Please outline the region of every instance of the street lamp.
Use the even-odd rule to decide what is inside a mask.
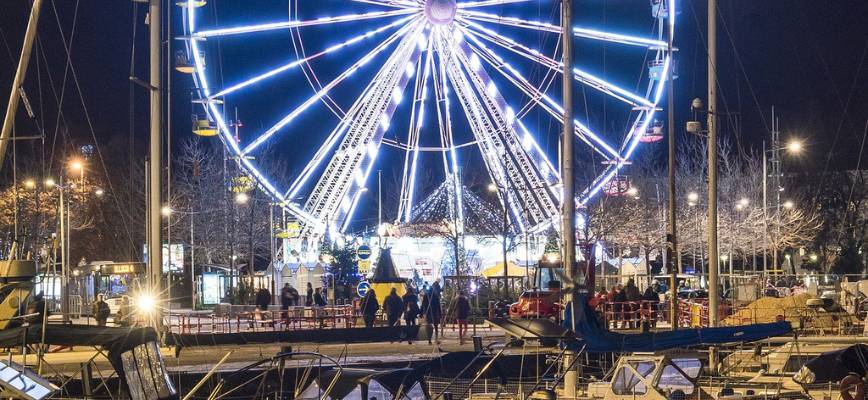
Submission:
[[[45,187],[50,189],[54,187],[56,184],[56,182],[51,178],[47,178],[46,180],[45,178],[44,185]]]
[[[688,205],[693,206],[697,204],[699,200],[699,194],[695,192],[691,192],[687,194]]]
[[[168,205],[163,205],[165,206],[162,206],[160,211],[163,216],[167,217],[169,216],[173,213],[173,209]]]
[[[36,182],[32,179],[26,179],[24,182],[24,187],[27,189],[34,189],[36,186]]]
[[[94,193],[96,196],[100,196],[104,195],[104,190],[101,188],[97,188],[94,192]]]
[[[797,139],[792,139],[786,146],[787,151],[791,153],[792,154],[799,154],[803,149],[803,145],[802,141]]]
[[[791,209],[795,206],[794,205],[793,201],[787,200],[781,205],[786,209]]]

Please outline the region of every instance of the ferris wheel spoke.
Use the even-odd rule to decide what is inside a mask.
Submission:
[[[653,50],[666,49],[668,44],[665,41],[611,32],[579,27],[573,28],[574,36],[583,38],[648,48]],[[508,17],[472,10],[462,10],[458,13],[464,18],[479,21],[552,33],[561,34],[561,27],[557,25],[539,21],[528,20],[512,17]]]
[[[371,4],[381,6],[387,7],[408,8],[415,8],[417,9],[423,7],[420,3],[416,1],[404,0],[349,0],[351,1],[359,3]]]
[[[563,124],[563,107],[546,94],[540,91],[525,78],[513,67],[499,56],[485,46],[473,33],[465,31],[466,36],[477,46],[471,47],[483,59],[499,72],[509,81],[531,98],[533,102],[541,107],[559,122]],[[619,153],[610,145],[578,120],[574,120],[576,135],[595,151],[608,160],[621,158]],[[542,154],[544,154],[532,136],[528,132],[526,140]],[[545,158],[551,169],[556,171],[549,161]]]
[[[399,209],[397,215],[396,222],[402,222],[409,223],[412,216],[416,171],[418,163],[420,133],[424,119],[425,103],[428,92],[427,82],[430,76],[433,53],[431,49],[432,43],[428,40],[426,61],[417,65],[416,80],[413,92],[413,98],[410,115],[407,146],[405,154],[401,190],[399,199]]]
[[[383,64],[372,80],[372,84],[363,96],[367,96],[334,155],[324,169],[305,204],[305,209],[318,218],[342,230],[346,229],[354,214],[358,197],[365,190],[364,186],[378,156],[384,133],[388,130],[397,105],[396,91],[403,91],[413,74],[409,66],[415,66],[424,47],[420,48],[419,43],[424,24],[415,23],[412,30],[403,36],[397,47]]]
[[[360,68],[369,62],[376,56],[408,31],[419,24],[418,19],[417,22],[409,24],[391,36],[344,71],[341,74],[298,107],[284,117],[242,150],[242,155],[247,155],[261,145],[311,106],[322,98],[333,88]]]
[[[360,14],[352,14],[333,17],[326,17],[310,20],[297,20],[242,26],[227,28],[222,28],[198,31],[192,34],[193,39],[205,39],[213,37],[218,37],[260,32],[315,26],[382,18],[418,13],[419,9],[401,9],[397,10],[372,12]]]
[[[527,47],[510,38],[493,31],[474,22],[461,19],[466,28],[479,37],[542,65],[556,72],[563,73],[562,63],[547,56],[538,50]],[[576,81],[637,108],[651,108],[655,107],[654,103],[629,91],[577,68],[573,68],[573,77]]]
[[[307,62],[311,61],[324,55],[332,53],[388,30],[405,24],[417,16],[411,15],[374,30],[355,36],[345,41],[327,48],[319,52],[304,58],[283,65],[226,88],[210,96],[211,100],[222,97],[255,84],[284,72],[294,69]]]
[[[470,1],[458,2],[457,5],[459,9],[475,8],[480,7],[492,6],[503,5],[507,4],[528,2],[533,0],[481,0],[477,1]]]

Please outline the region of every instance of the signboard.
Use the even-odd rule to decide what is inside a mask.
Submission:
[[[364,275],[370,273],[371,269],[371,261],[366,259],[363,259],[358,261],[358,273]]]
[[[184,267],[184,244],[172,244],[171,247],[167,244],[162,244],[162,272],[167,273],[171,267],[171,271],[183,271]],[[143,245],[143,259],[146,264],[148,261],[148,252],[147,245]]]
[[[359,246],[357,250],[357,255],[360,260],[369,260],[371,256],[371,248],[367,245],[362,244],[364,245]]]
[[[360,297],[364,297],[367,292],[372,289],[371,288],[370,284],[366,281],[361,281],[357,286],[357,292]]]
[[[202,303],[206,305],[216,304],[220,302],[222,294],[220,282],[220,275],[213,273],[204,273],[202,276]]]

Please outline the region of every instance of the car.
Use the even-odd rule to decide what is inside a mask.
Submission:
[[[510,318],[552,318],[559,319],[562,308],[558,291],[544,290],[532,290],[523,292],[519,297],[518,301],[509,306],[509,314]]]

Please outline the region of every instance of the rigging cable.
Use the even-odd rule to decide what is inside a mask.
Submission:
[[[55,1],[52,0],[51,3],[63,45],[67,58],[67,64],[78,92],[83,111],[84,116],[94,143],[101,166],[105,175],[107,184],[114,203],[120,215],[125,216],[126,214],[118,200],[111,181],[93,124],[88,111],[87,107],[75,69],[71,61],[71,49],[72,39],[75,32],[75,26],[74,24],[70,34],[70,42],[68,43],[62,29],[62,25],[55,5]],[[131,246],[136,247],[127,221],[124,221],[124,229],[130,242]],[[79,0],[76,0],[74,23],[77,15]]]

